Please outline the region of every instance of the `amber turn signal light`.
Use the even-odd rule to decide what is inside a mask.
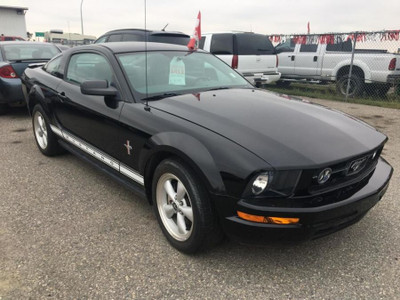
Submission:
[[[296,224],[299,222],[299,218],[292,218],[272,217],[267,217],[249,214],[239,211],[237,211],[238,216],[243,219],[246,220],[259,223],[278,224],[286,224],[284,225],[291,224]]]

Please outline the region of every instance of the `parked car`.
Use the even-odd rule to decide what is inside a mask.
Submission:
[[[75,47],[64,52],[41,67],[26,69],[23,78],[24,93],[32,118],[34,136],[39,150],[46,156],[55,155],[66,149],[89,162],[149,200],[153,204],[156,217],[165,236],[172,245],[181,251],[190,253],[220,241],[223,232],[233,237],[246,240],[316,238],[333,232],[359,221],[385,194],[393,169],[380,155],[387,137],[365,123],[336,111],[300,101],[290,100],[261,89],[256,89],[238,73],[216,57],[204,51],[190,51],[187,47],[155,43],[134,43],[124,42]]]
[[[8,36],[0,35],[0,41],[24,41],[26,40],[21,37],[12,36]]]
[[[280,79],[297,79],[318,80],[324,82],[336,82],[338,92],[345,96],[347,89],[348,76],[351,62],[352,43],[351,40],[333,44],[295,44],[292,39],[286,41],[275,48],[278,54],[279,60],[278,70],[282,74]],[[400,81],[400,55],[387,53],[381,50],[360,50],[355,51],[352,73],[350,80],[349,96],[356,96],[361,94],[365,89],[372,93],[376,93],[380,95],[385,95],[390,88],[391,84],[396,83]],[[290,84],[290,80],[280,84]]]
[[[200,48],[205,50],[217,56],[239,72],[251,82],[257,86],[274,82],[280,79],[280,74],[277,69],[278,62],[275,50],[272,44],[267,36],[250,32],[225,32],[223,33],[209,33],[202,35],[200,43]]]
[[[32,42],[0,42],[0,114],[5,113],[9,104],[24,103],[24,98],[21,87],[21,82],[20,77],[29,64],[46,62],[52,58],[52,57],[60,52],[58,48],[51,44]]]
[[[94,42],[95,44],[99,43],[127,41],[145,41],[147,35],[147,42],[153,42],[173,44],[183,45],[187,45],[190,39],[190,36],[183,33],[182,32],[166,31],[161,30],[159,31],[140,29],[116,29],[108,32],[101,36]]]

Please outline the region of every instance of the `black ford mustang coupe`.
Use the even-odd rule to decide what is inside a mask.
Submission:
[[[191,253],[218,242],[224,234],[242,240],[295,239],[316,238],[338,230],[358,221],[381,199],[387,189],[393,169],[380,155],[387,137],[365,123],[336,111],[298,100],[289,100],[264,90],[255,89],[242,76],[211,54],[201,51],[188,51],[186,47],[173,45],[135,43],[111,43],[78,47],[68,50],[49,61],[45,66],[28,68],[23,75],[23,89],[32,118],[34,135],[39,149],[44,155],[53,156],[66,149],[98,167],[150,200],[162,230],[169,242],[180,251]]]

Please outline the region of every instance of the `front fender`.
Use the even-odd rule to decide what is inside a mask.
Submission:
[[[167,152],[175,155],[179,157],[187,163],[195,171],[197,176],[204,180],[208,187],[213,193],[224,193],[226,190],[218,168],[212,156],[207,148],[200,141],[185,133],[179,132],[163,132],[153,136],[149,139],[146,147],[148,150],[143,153],[143,159],[140,159],[141,164],[140,169],[143,173],[147,163],[151,158],[152,156],[162,152]]]

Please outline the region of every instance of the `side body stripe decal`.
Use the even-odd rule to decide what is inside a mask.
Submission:
[[[139,173],[122,163],[93,146],[85,142],[64,130],[62,130],[56,126],[50,124],[51,130],[57,135],[90,155],[95,158],[129,178],[133,180],[142,185],[144,185],[144,178]]]

